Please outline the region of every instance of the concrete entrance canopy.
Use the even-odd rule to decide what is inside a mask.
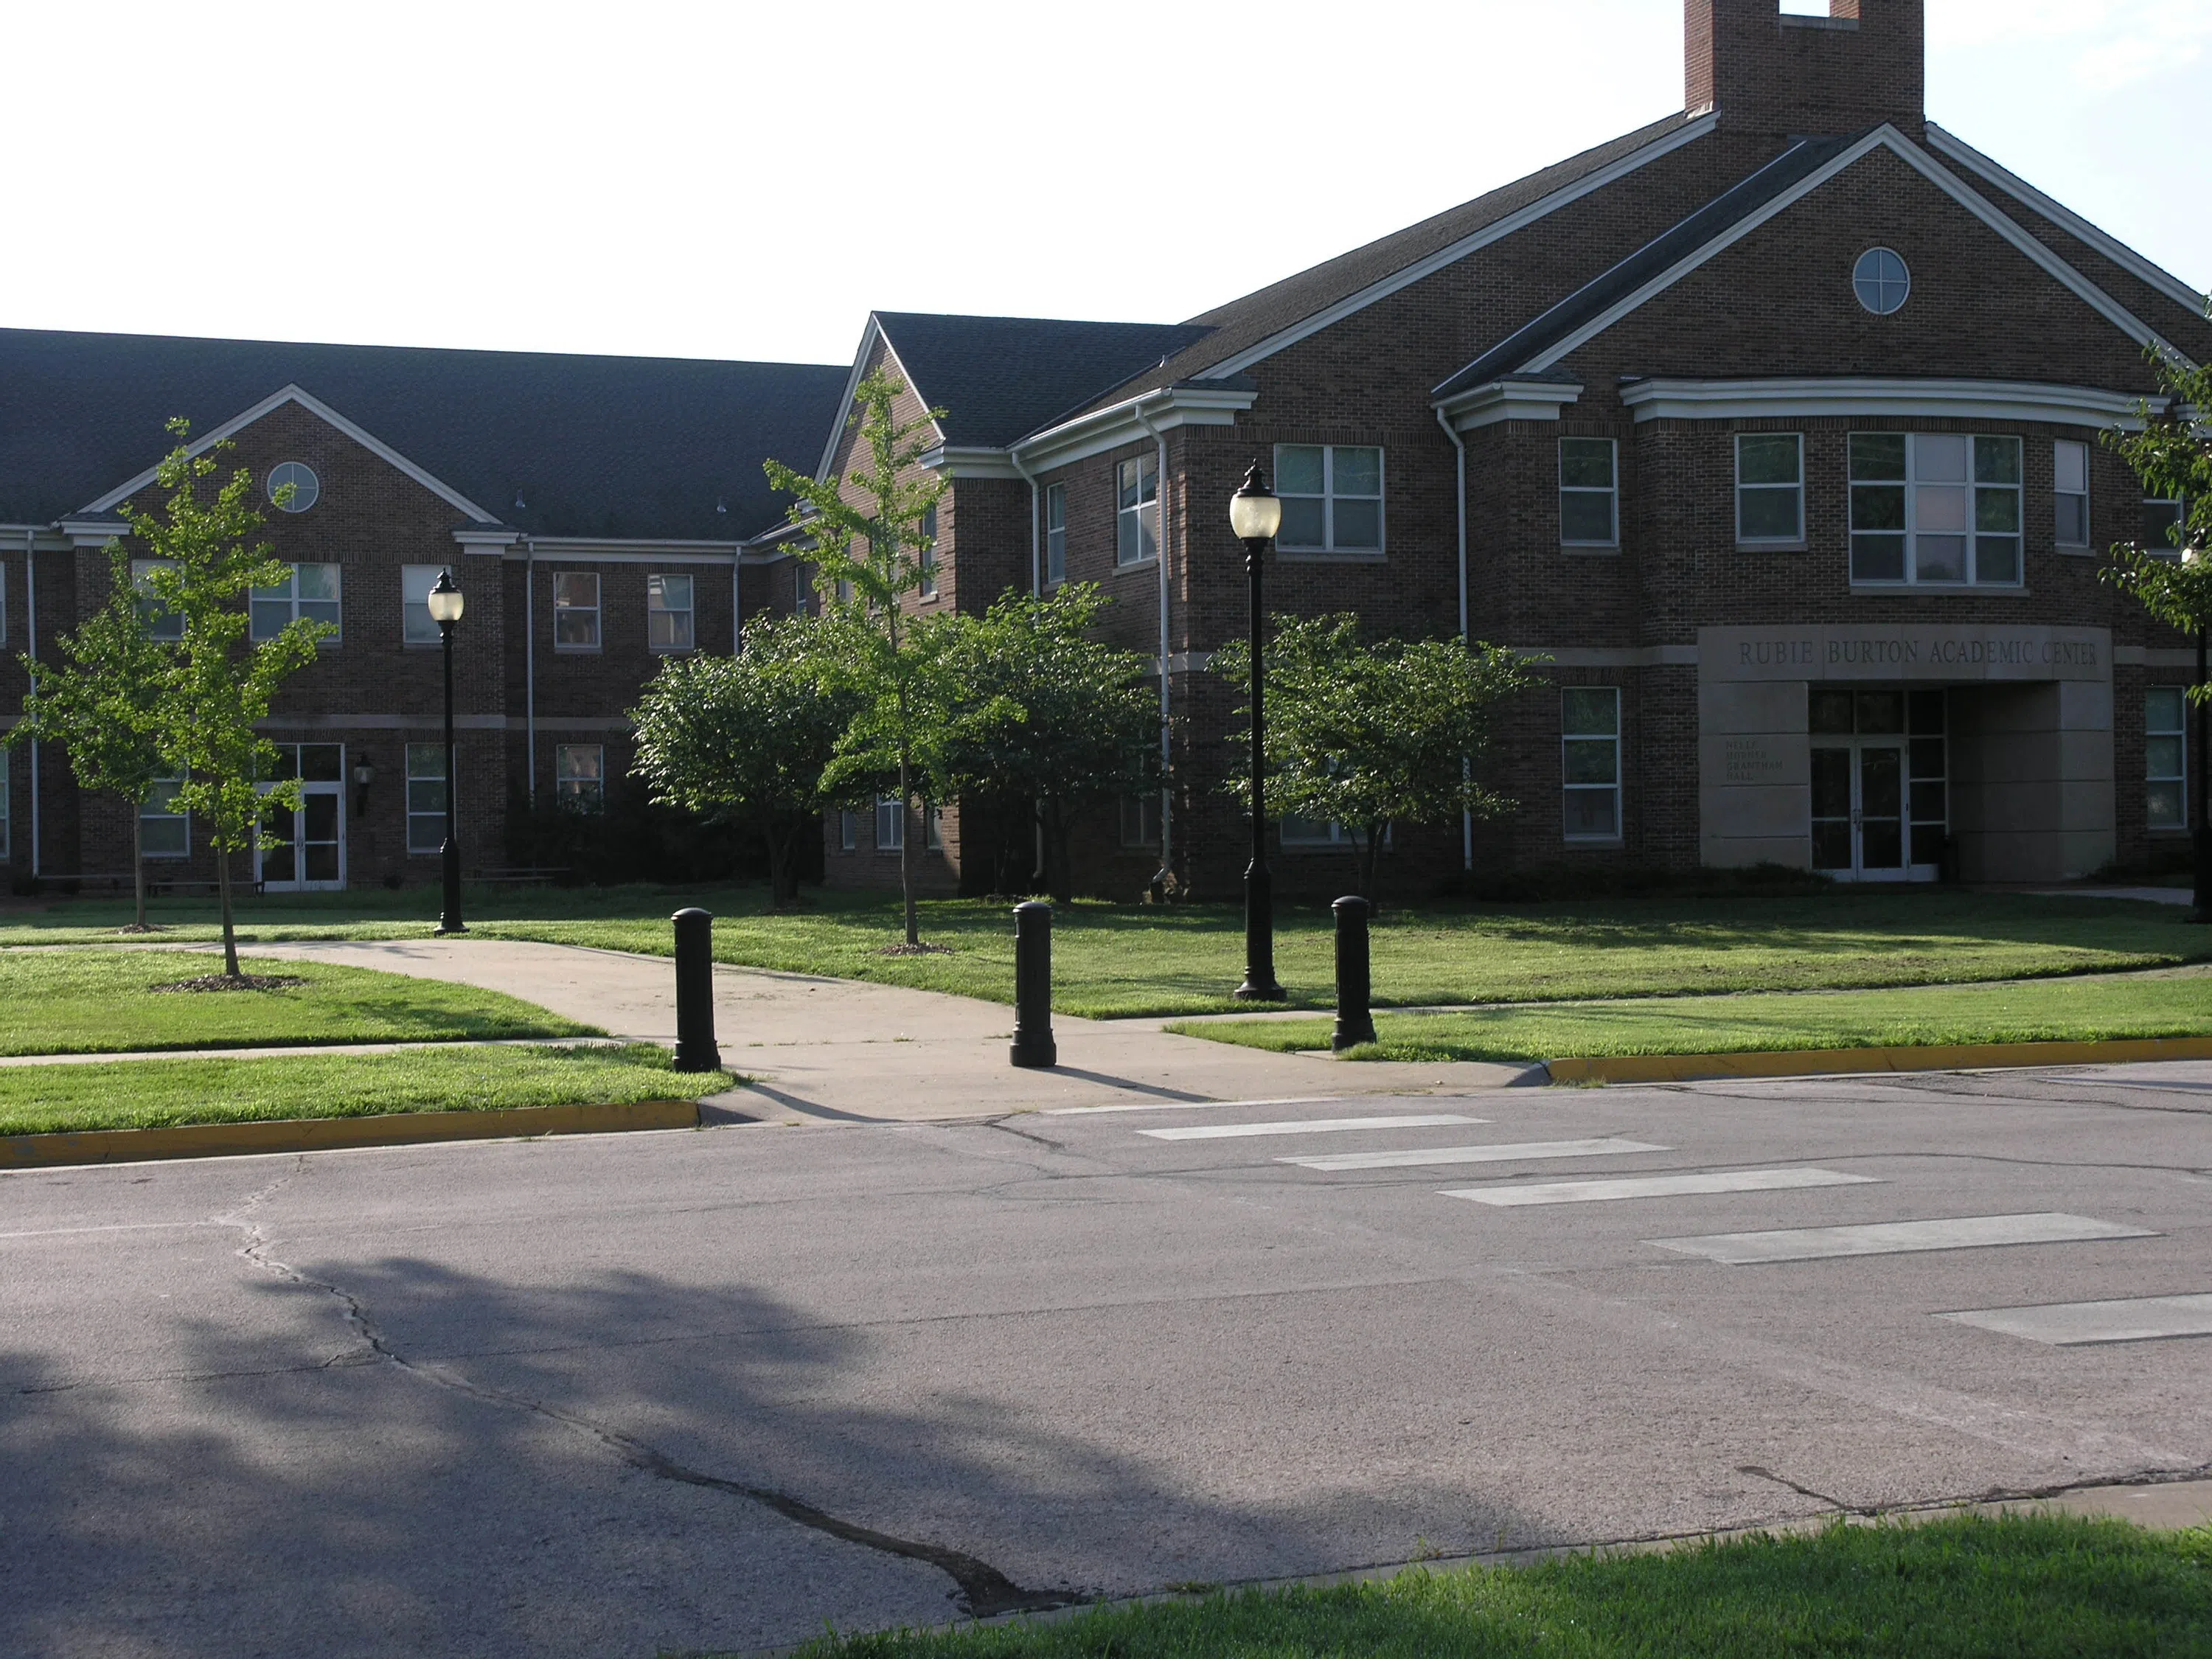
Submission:
[[[2107,629],[1976,623],[1953,625],[1865,623],[1700,629],[1698,635],[1701,860],[1710,866],[1811,862],[1809,689],[1820,682],[1949,690],[1949,824],[1965,879],[2057,880],[2089,872],[2113,858],[2116,844],[2111,637]]]

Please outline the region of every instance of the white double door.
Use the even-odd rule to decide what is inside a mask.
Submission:
[[[279,762],[273,776],[262,783],[264,793],[282,782],[298,779],[301,796],[297,810],[270,809],[256,843],[256,875],[264,891],[340,890],[346,885],[344,756],[342,744],[278,744]]]

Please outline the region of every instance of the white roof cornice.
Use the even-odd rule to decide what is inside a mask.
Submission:
[[[1033,473],[1055,468],[1185,425],[1229,426],[1256,401],[1257,391],[1249,386],[1210,386],[1201,384],[1177,383],[1073,419],[1022,439],[1007,451]]]
[[[294,383],[286,386],[191,442],[187,452],[197,456],[287,403],[296,403],[480,524],[495,524],[498,519],[433,475]],[[88,514],[109,511],[155,480],[159,467],[151,467],[88,505],[82,511]]]
[[[2140,426],[2139,409],[2146,400],[2154,413],[2164,413],[2169,400],[2095,388],[2001,380],[1863,377],[1811,377],[1724,380],[1649,379],[1624,386],[1620,398],[1639,422],[1662,419],[1718,420],[1803,417],[1919,417],[2029,422],[2104,429]]]
[[[1559,421],[1563,407],[1577,402],[1585,388],[1579,382],[1507,377],[1468,388],[1436,404],[1455,430],[1462,433],[1512,420]]]

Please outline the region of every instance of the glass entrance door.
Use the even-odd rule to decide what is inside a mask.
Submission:
[[[273,776],[264,781],[264,789],[295,777],[301,781],[301,804],[295,812],[273,811],[264,817],[263,834],[256,838],[256,873],[265,891],[338,890],[345,885],[345,860],[343,745],[332,744],[277,744],[279,757]]]
[[[1939,874],[1942,843],[1947,832],[1942,692],[1832,690],[1815,685],[1809,696],[1812,866],[1841,881],[1935,880]]]

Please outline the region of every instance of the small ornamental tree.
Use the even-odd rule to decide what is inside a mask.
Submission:
[[[1273,617],[1274,635],[1267,647],[1265,763],[1268,805],[1286,816],[1340,823],[1352,832],[1356,891],[1373,901],[1380,850],[1394,827],[1443,823],[1467,813],[1487,817],[1514,805],[1475,781],[1474,764],[1488,744],[1494,710],[1503,700],[1532,684],[1520,659],[1504,648],[1454,638],[1362,643],[1355,615],[1344,613],[1314,619]],[[1249,747],[1249,652],[1240,640],[1215,653],[1212,667],[1249,699],[1239,711],[1246,724],[1231,742]],[[1249,807],[1249,782],[1241,773],[1226,788]]]
[[[78,786],[88,793],[114,795],[128,805],[132,821],[135,906],[131,932],[148,932],[142,812],[157,781],[170,774],[161,747],[163,705],[174,663],[172,648],[151,635],[146,604],[132,586],[130,556],[118,542],[110,542],[111,586],[107,599],[74,631],[57,641],[64,661],[58,665],[22,659],[32,684],[21,721],[6,735],[5,742],[43,741],[64,745]]]
[[[1043,599],[1009,593],[985,614],[945,630],[932,682],[943,702],[934,780],[942,799],[1036,803],[1046,836],[1046,882],[1054,898],[1066,903],[1073,892],[1068,838],[1073,819],[1085,805],[1158,787],[1158,707],[1149,686],[1149,659],[1093,637],[1091,630],[1108,602],[1093,585],[1076,584]]]
[[[2194,777],[2195,894],[2193,921],[2212,923],[2212,797],[2208,797],[2206,720],[2212,718],[2212,676],[2207,672],[2207,635],[2212,631],[2212,364],[2191,369],[2154,350],[2151,360],[2167,405],[2162,412],[2139,405],[2140,430],[2108,432],[2106,438],[2141,481],[2145,498],[2180,503],[2175,521],[2166,529],[2166,546],[2125,545],[2113,548],[2105,574],[2159,622],[2197,635],[2197,676],[2187,694],[2198,710]]]
[[[251,641],[246,599],[252,587],[283,585],[287,568],[258,538],[264,520],[247,504],[254,479],[245,468],[213,484],[229,444],[217,444],[197,456],[190,453],[188,422],[179,418],[167,423],[179,442],[160,463],[155,479],[164,495],[155,512],[125,502],[121,510],[153,564],[143,580],[146,594],[159,609],[178,619],[180,633],[164,686],[157,742],[173,772],[182,776],[173,804],[205,824],[216,859],[227,978],[239,981],[231,859],[251,848],[264,814],[299,811],[297,780],[263,787],[256,780],[274,768],[277,750],[258,732],[282,682],[315,657],[317,640],[335,630],[328,623],[297,617],[273,638]]]
[[[842,668],[851,649],[836,637],[845,623],[801,616],[753,622],[746,629],[741,653],[734,657],[687,656],[667,659],[631,715],[637,734],[633,774],[647,783],[651,799],[715,821],[744,823],[761,836],[768,855],[773,905],[781,908],[798,898],[798,848],[803,834],[819,834],[824,775],[865,701]]]
[[[825,776],[824,789],[833,799],[850,796],[875,780],[895,777],[902,812],[912,812],[931,767],[935,702],[925,689],[939,630],[919,629],[903,608],[907,597],[927,592],[933,583],[934,522],[945,482],[920,467],[921,457],[935,445],[939,409],[902,423],[894,402],[907,388],[897,378],[878,369],[858,384],[848,428],[858,428],[866,457],[843,478],[815,479],[771,459],[763,464],[771,486],[796,498],[797,512],[809,533],[816,585],[827,612],[849,625],[836,636],[847,644],[849,680],[865,699]],[[914,836],[902,836],[900,864],[906,949],[921,949],[915,895]]]

